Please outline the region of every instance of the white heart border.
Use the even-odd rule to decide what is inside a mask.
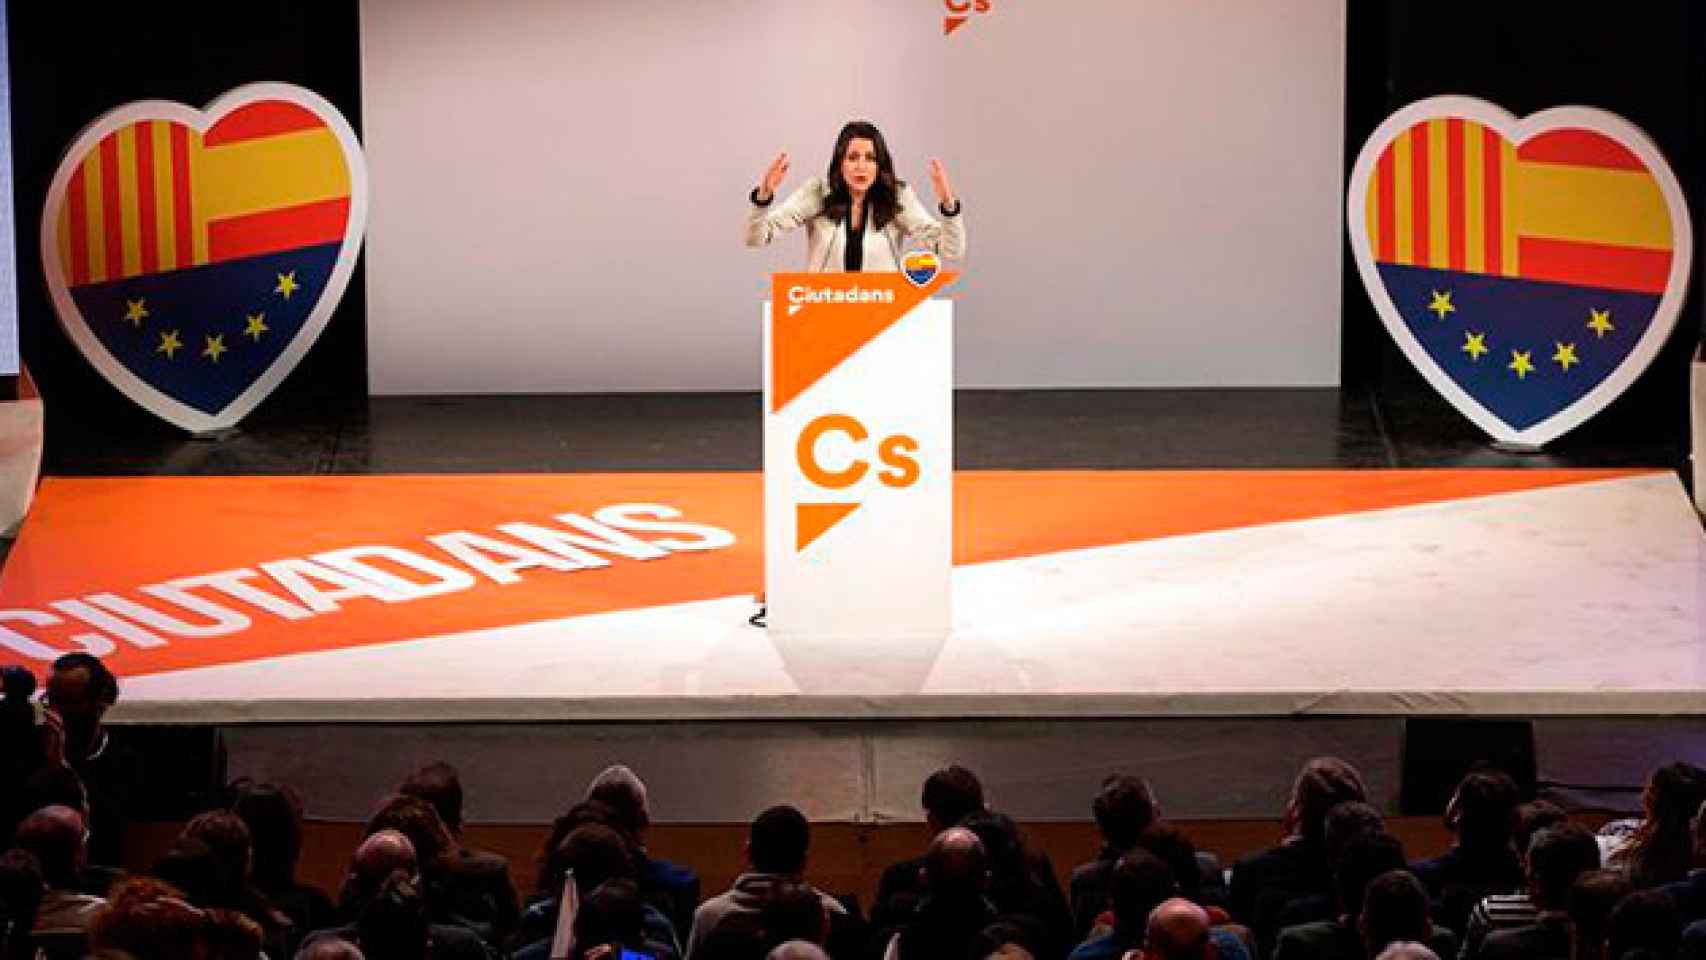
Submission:
[[[232,428],[259,404],[294,368],[317,340],[343,296],[358,259],[368,211],[368,182],[364,155],[353,128],[329,101],[305,87],[279,82],[257,82],[234,87],[199,110],[176,101],[154,100],[133,101],[107,112],[85,127],[67,148],[51,182],[42,211],[40,243],[43,270],[60,324],[91,364],[132,401],[162,419],[194,434]],[[80,312],[65,281],[59,256],[56,220],[72,175],[86,153],[108,134],[143,119],[176,122],[203,132],[238,107],[262,100],[282,100],[307,109],[323,120],[341,144],[350,178],[350,202],[345,232],[337,261],[316,304],[288,347],[241,393],[217,413],[209,414],[176,400],[137,376],[106,349]]]
[[[1585,106],[1561,106],[1540,111],[1520,119],[1495,104],[1475,97],[1448,95],[1417,100],[1390,115],[1365,141],[1351,174],[1346,203],[1347,224],[1353,250],[1366,292],[1393,338],[1416,368],[1454,407],[1497,441],[1536,449],[1568,432],[1607,407],[1647,369],[1673,331],[1687,292],[1692,250],[1692,228],[1684,195],[1667,161],[1643,130],[1616,114]],[[1588,129],[1614,139],[1635,154],[1657,181],[1671,217],[1673,255],[1669,276],[1650,325],[1636,346],[1604,380],[1567,407],[1523,430],[1513,429],[1462,388],[1431,357],[1408,328],[1378,273],[1366,227],[1367,188],[1379,156],[1397,136],[1420,120],[1454,118],[1479,122],[1518,146],[1539,133],[1563,127]]]

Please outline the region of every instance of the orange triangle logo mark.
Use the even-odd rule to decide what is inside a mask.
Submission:
[[[796,551],[801,552],[830,529],[857,509],[861,504],[857,502],[847,503],[796,504]]]
[[[964,24],[969,19],[965,16],[947,16],[944,20],[944,35],[951,35],[956,29]]]
[[[913,308],[958,277],[958,272],[942,271],[923,287],[915,286],[902,273],[776,274],[773,278],[772,305],[772,413],[779,410],[909,313]]]

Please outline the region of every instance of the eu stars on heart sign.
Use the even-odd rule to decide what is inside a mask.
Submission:
[[[204,432],[233,427],[274,389],[303,357],[328,322],[355,268],[368,208],[366,168],[354,131],[334,106],[310,90],[283,83],[255,83],[233,89],[201,110],[169,101],[138,101],[116,108],[91,123],[70,145],[49,187],[40,226],[44,273],[59,322],[87,360],[132,401],[185,431]]]
[[[1347,197],[1348,230],[1364,287],[1391,335],[1420,373],[1455,407],[1496,441],[1537,449],[1586,421],[1616,399],[1649,366],[1673,329],[1684,298],[1691,258],[1691,227],[1683,193],[1663,156],[1643,131],[1618,116],[1593,108],[1565,105],[1518,119],[1492,103],[1470,97],[1444,96],[1419,101],[1392,114],[1366,141],[1354,166]]]

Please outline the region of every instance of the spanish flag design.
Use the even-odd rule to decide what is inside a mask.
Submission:
[[[1402,128],[1378,150],[1361,201],[1367,251],[1404,325],[1441,371],[1506,425],[1520,432],[1581,400],[1620,368],[1652,326],[1673,273],[1678,227],[1659,177],[1624,141],[1588,126],[1553,126],[1515,141],[1491,125],[1462,116],[1430,116]]]
[[[69,325],[78,320],[109,357],[157,392],[201,414],[218,415],[270,371],[304,330],[331,284],[350,232],[356,158],[338,130],[320,112],[294,100],[260,98],[238,104],[202,127],[138,103],[140,117],[110,122],[63,164],[44,224],[44,244],[52,242],[48,282],[68,296],[78,317],[61,316]],[[340,291],[353,262],[336,284]]]

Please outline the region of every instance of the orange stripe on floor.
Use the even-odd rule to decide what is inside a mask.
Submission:
[[[682,521],[725,529],[737,538],[732,546],[641,561],[611,554],[608,566],[568,571],[534,566],[503,583],[477,572],[471,588],[395,603],[363,597],[338,601],[341,609],[292,621],[203,587],[194,592],[250,616],[249,628],[220,637],[181,638],[146,648],[121,640],[107,660],[120,675],[136,675],[743,594],[757,589],[761,573],[761,475],[754,473],[640,473],[634,474],[100,478],[47,478],[0,577],[0,610],[53,611],[52,602],[110,592],[192,623],[207,621],[138,591],[144,586],[354,547],[396,547],[458,569],[470,569],[426,539],[455,530],[521,545],[498,526],[517,522],[566,529],[555,517],[619,504],[656,503],[680,510]],[[1649,470],[1250,471],[967,472],[956,475],[956,563],[971,563],[1649,474]],[[43,628],[0,613],[0,625],[46,648],[76,650],[69,638],[95,629],[73,621]],[[285,600],[292,596],[263,573],[245,582]],[[0,644],[0,661],[24,662],[22,655]],[[654,543],[672,535],[629,531]]]

